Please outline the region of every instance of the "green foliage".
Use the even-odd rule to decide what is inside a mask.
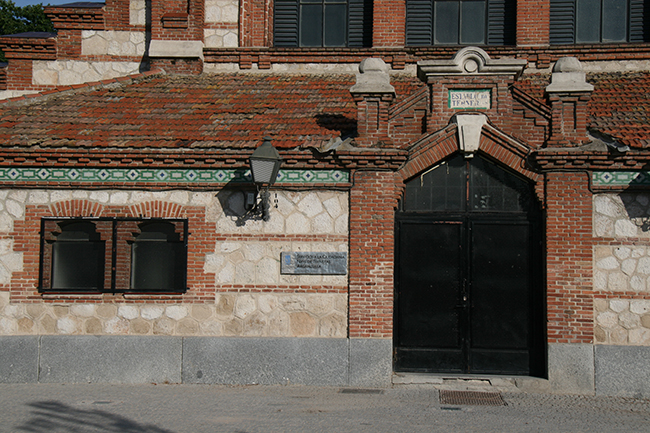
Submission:
[[[9,0],[0,0],[0,35],[7,35],[33,31],[46,32],[53,32],[54,30],[52,23],[47,17],[44,12],[42,4],[30,5],[23,7],[16,6],[14,2]],[[0,50],[0,61],[6,61],[4,55]]]

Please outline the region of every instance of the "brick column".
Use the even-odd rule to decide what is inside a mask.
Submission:
[[[397,202],[397,191],[393,172],[356,171],[354,175],[354,186],[350,194],[349,309],[349,338],[388,338],[392,337],[393,317],[394,274],[394,213]]]
[[[553,69],[551,84],[546,87],[547,97],[551,106],[551,133],[548,142],[549,146],[576,146],[588,141],[587,130],[589,115],[588,106],[594,86],[587,83],[580,62],[574,57],[565,57],[558,60]]]
[[[395,90],[390,84],[390,78],[387,71],[388,67],[383,60],[374,58],[362,60],[359,66],[360,73],[357,77],[357,82],[350,90],[358,109],[357,122],[358,137],[354,140],[358,146],[369,147],[381,142],[387,143],[391,141],[388,136],[389,130],[389,108],[395,98]]]
[[[550,173],[546,175],[547,219],[547,301],[548,343],[593,343],[593,269],[592,248],[593,244],[592,233],[592,195],[588,188],[588,173]]]

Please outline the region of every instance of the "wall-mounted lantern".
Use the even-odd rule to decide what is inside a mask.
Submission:
[[[259,217],[265,221],[268,221],[270,217],[269,210],[270,206],[268,188],[275,183],[282,161],[279,152],[272,146],[270,137],[264,137],[264,141],[253,153],[250,157],[251,177],[257,188],[256,194],[248,194],[246,198],[246,206],[249,210],[248,215]]]

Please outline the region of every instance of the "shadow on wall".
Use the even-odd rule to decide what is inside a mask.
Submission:
[[[326,113],[328,114],[316,114],[314,117],[318,125],[322,127],[330,130],[339,132],[341,137],[343,138],[357,135],[357,122],[356,118],[350,118],[340,114]]]
[[[146,424],[141,424],[120,415],[97,409],[81,409],[69,406],[56,401],[44,401],[30,403],[32,418],[17,428],[19,431],[28,432],[91,432],[104,433],[109,432],[132,433],[173,433],[172,431]],[[98,405],[111,403],[103,401],[94,401],[90,405]]]
[[[244,226],[247,221],[258,220],[262,218],[254,212],[247,204],[255,200],[258,192],[256,188],[245,175],[249,171],[241,168],[235,171],[234,178],[226,184],[216,195],[225,216],[235,221],[237,226]],[[253,197],[246,197],[252,193]]]

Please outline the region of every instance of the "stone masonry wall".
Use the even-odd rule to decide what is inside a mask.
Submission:
[[[623,345],[650,346],[650,194],[643,192],[615,193],[598,194],[593,197],[593,233],[597,240],[593,253],[594,260],[595,324],[595,343]]]
[[[206,47],[213,48],[230,48],[239,46],[239,34],[238,30],[239,16],[239,1],[235,0],[205,0],[205,16],[204,43]]]
[[[280,275],[280,251],[347,251],[348,198],[345,192],[277,192],[277,208],[272,208],[270,222],[248,221],[243,225],[236,223],[243,208],[243,194],[237,191],[193,192],[182,190],[159,192],[107,190],[95,191],[40,190],[0,190],[0,335],[76,334],[81,335],[153,335],[212,336],[347,337],[347,276]],[[78,294],[40,294],[34,290],[38,284],[38,232],[42,216],[58,215],[55,209],[74,208],[74,203],[84,203],[85,208],[95,210],[94,216],[127,215],[130,209],[137,209],[137,217],[144,209],[163,208],[176,209],[173,216],[182,218],[187,211],[189,216],[188,266],[195,262],[193,269],[188,269],[188,291],[185,295]],[[156,207],[150,203],[165,204]]]

